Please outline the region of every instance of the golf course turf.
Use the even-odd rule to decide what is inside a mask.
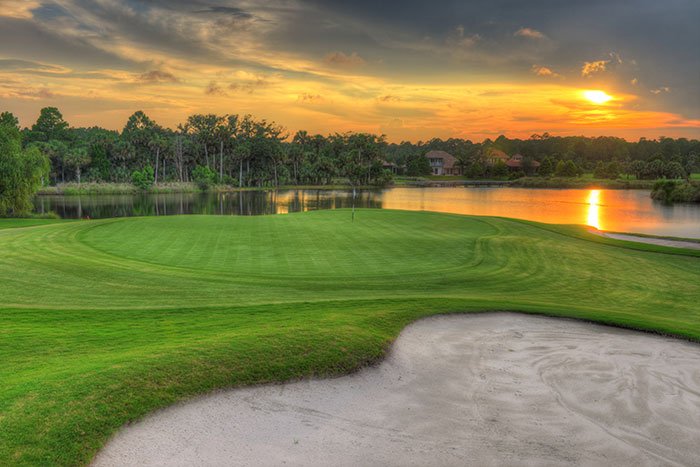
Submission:
[[[440,313],[503,310],[571,317],[700,340],[700,252],[631,243],[592,235],[583,226],[556,226],[506,219],[388,210],[358,210],[353,223],[348,209],[261,217],[185,216],[26,223],[9,219],[0,221],[0,464],[86,464],[119,427],[156,409],[217,388],[346,373],[379,359],[404,326],[421,317]]]

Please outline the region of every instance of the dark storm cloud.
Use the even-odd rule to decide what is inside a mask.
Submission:
[[[31,26],[45,35],[50,34],[66,39],[77,40],[101,51],[109,50],[111,45],[118,46],[127,43],[134,47],[161,52],[173,57],[203,61],[217,61],[225,58],[216,46],[224,39],[249,27],[256,21],[256,17],[240,8],[219,6],[203,1],[182,2],[178,1],[127,1],[119,2],[113,1],[97,2],[90,0],[59,0],[55,2],[47,1],[43,6],[35,11],[35,20]],[[147,57],[131,58],[132,66],[138,64],[144,68]],[[30,44],[46,41],[28,38]]]
[[[559,70],[566,69],[570,76],[580,70],[584,63],[611,59],[610,53],[618,54],[624,62],[615,68],[622,75],[612,78],[629,83],[636,77],[638,85],[648,90],[668,86],[672,92],[656,95],[658,104],[670,106],[689,116],[700,117],[700,26],[700,2],[696,0],[579,0],[571,1],[549,0],[477,0],[467,1],[453,0],[428,2],[418,1],[387,1],[359,0],[351,2],[336,0],[308,0],[304,3],[333,18],[337,25],[359,25],[365,36],[364,43],[373,46],[394,48],[418,46],[426,38],[438,43],[458,27],[469,37],[480,37],[476,48],[492,57],[492,70],[526,73],[536,64]],[[526,38],[522,31],[535,31],[550,43],[523,44],[524,40],[538,35],[532,34]],[[473,53],[476,62],[485,60],[483,55]],[[466,59],[467,66],[476,64]]]
[[[9,18],[0,16],[0,55],[9,58],[55,63],[80,68],[122,67],[127,69],[134,66],[133,62],[125,59],[112,52],[98,48],[88,42],[78,35],[71,37],[46,28],[39,22],[35,20]]]
[[[138,81],[147,84],[162,83],[166,82],[175,83],[179,82],[179,80],[176,76],[169,72],[160,70],[152,70],[147,72],[143,73],[138,77]]]
[[[348,54],[341,52],[337,51],[326,55],[325,62],[334,66],[352,67],[364,65],[367,62],[355,52]]]
[[[225,96],[226,94],[225,90],[215,81],[210,81],[203,92],[207,95],[214,95]]]
[[[233,16],[237,18],[248,20],[254,18],[254,15],[246,11],[239,8],[234,7],[216,6],[209,6],[204,9],[200,10],[195,10],[194,13],[220,13],[227,14]]]

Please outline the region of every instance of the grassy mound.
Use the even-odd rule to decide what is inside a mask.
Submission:
[[[575,317],[700,340],[700,259],[689,252],[652,246],[630,248],[632,244],[589,235],[584,228],[546,225],[496,218],[483,218],[419,212],[359,210],[354,223],[346,209],[262,217],[194,216],[23,224],[0,220],[0,364],[0,464],[87,464],[99,447],[123,424],[165,405],[220,387],[340,374],[377,360],[407,322],[433,313],[508,310]]]
[[[94,248],[122,258],[192,269],[208,269],[236,274],[274,276],[309,276],[316,277],[401,274],[461,267],[473,259],[477,238],[498,233],[496,229],[484,222],[451,216],[431,215],[415,216],[408,212],[395,212],[389,223],[377,212],[369,212],[359,221],[348,225],[348,216],[314,216],[315,222],[309,222],[310,216],[240,217],[203,217],[195,219],[185,216],[122,219],[106,223],[80,232],[78,240]]]

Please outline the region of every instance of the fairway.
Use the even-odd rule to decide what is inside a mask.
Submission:
[[[379,359],[402,328],[420,317],[439,313],[505,310],[573,317],[700,340],[700,259],[697,252],[626,242],[589,235],[583,227],[546,225],[509,219],[384,210],[358,210],[353,222],[349,209],[262,217],[187,216],[131,218],[90,221],[25,223],[0,219],[0,431],[0,464],[85,464],[119,427],[158,408],[217,388],[345,373]]]

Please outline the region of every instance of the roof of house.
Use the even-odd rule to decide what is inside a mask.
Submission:
[[[498,149],[493,148],[489,148],[486,152],[487,159],[488,158],[495,159],[499,159],[505,161],[509,160],[509,156],[503,151]]]
[[[431,158],[439,158],[443,159],[443,168],[452,168],[456,165],[457,161],[455,157],[448,153],[444,151],[438,150],[433,150],[426,153],[425,157],[430,159]]]
[[[506,166],[514,168],[519,168],[523,166],[523,162],[524,158],[521,154],[515,154],[513,157],[506,161]],[[535,160],[531,160],[530,163],[531,167],[538,167],[542,164]]]

